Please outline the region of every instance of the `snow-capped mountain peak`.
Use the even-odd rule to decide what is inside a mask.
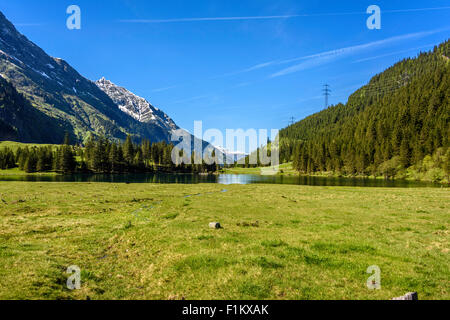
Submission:
[[[136,95],[128,90],[122,87],[116,85],[112,82],[104,77],[94,83],[111,98],[114,103],[118,106],[120,110],[129,115],[140,122],[147,123],[154,123],[168,130],[172,130],[178,128],[172,119],[166,114],[152,105],[145,99]]]

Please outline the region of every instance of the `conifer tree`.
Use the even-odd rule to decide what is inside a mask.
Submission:
[[[60,163],[60,170],[64,173],[66,174],[75,172],[76,166],[76,162],[74,154],[71,147],[68,145],[64,145],[60,154],[61,158]]]
[[[33,173],[36,172],[37,160],[37,156],[34,150],[29,152],[27,157],[26,158],[25,162],[24,167],[25,172],[29,173]]]
[[[123,147],[124,157],[126,162],[128,166],[132,166],[133,164],[134,159],[135,155],[134,146],[132,139],[130,135],[128,135],[125,142]]]

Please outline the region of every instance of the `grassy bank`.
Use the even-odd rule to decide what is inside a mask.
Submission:
[[[259,175],[267,168],[263,167],[249,168],[234,167],[230,168],[225,168],[223,169],[223,173],[228,174],[248,174]],[[287,163],[283,164],[280,164],[279,169],[278,175],[299,175],[299,173],[292,168],[292,163]]]
[[[182,299],[387,299],[417,290],[421,299],[450,299],[449,247],[450,197],[447,189],[400,189],[266,185],[225,186],[212,185],[103,184],[0,182],[0,299]],[[82,285],[80,290],[71,291],[66,288],[66,268],[72,265],[80,266]],[[366,288],[366,268],[377,264],[381,269],[381,290],[371,291]],[[219,230],[208,229],[208,222],[219,221],[224,227]]]
[[[18,168],[14,168],[10,169],[3,169],[5,170],[0,169],[0,176],[14,176],[33,175],[48,175],[52,176],[57,175],[59,174],[55,172],[42,172],[32,173],[28,173]]]
[[[56,147],[59,145],[44,144],[24,143],[9,141],[0,141],[0,149],[3,148],[8,148],[14,152],[18,151],[17,150],[17,149],[22,148],[29,147],[27,148],[37,147],[41,147],[52,146]]]
[[[413,166],[413,167],[400,171],[395,177],[396,180],[402,180],[432,182],[436,182],[444,184],[448,184],[449,182],[442,170],[436,169],[432,169],[422,172]],[[351,175],[347,175],[331,172],[316,172],[307,176],[326,177],[337,177],[352,178],[385,179],[383,176],[371,176]],[[243,168],[238,167],[234,168],[225,168],[222,173],[231,174],[246,174],[261,175],[265,168],[258,167],[256,168]],[[291,176],[300,176],[299,172],[293,169],[292,162],[279,165],[279,171],[276,175]]]

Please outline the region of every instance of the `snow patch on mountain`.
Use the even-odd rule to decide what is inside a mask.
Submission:
[[[18,62],[22,64],[24,64],[21,60],[12,55],[8,54],[5,52],[1,50],[0,49],[0,54],[1,54]]]
[[[45,72],[38,70],[27,65],[29,67],[35,72],[48,79],[51,79]]]
[[[50,79],[51,79],[46,73],[42,71],[38,71],[38,73],[45,77],[45,78]]]

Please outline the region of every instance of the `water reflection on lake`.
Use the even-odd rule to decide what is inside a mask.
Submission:
[[[412,181],[353,178],[319,177],[291,176],[270,176],[235,174],[207,175],[185,174],[153,173],[147,174],[119,174],[115,175],[101,174],[47,175],[8,175],[0,176],[0,181],[18,181],[41,182],[97,182],[120,183],[159,183],[182,184],[214,183],[225,184],[280,184],[299,185],[322,186],[345,186],[368,187],[442,187],[438,184]]]

